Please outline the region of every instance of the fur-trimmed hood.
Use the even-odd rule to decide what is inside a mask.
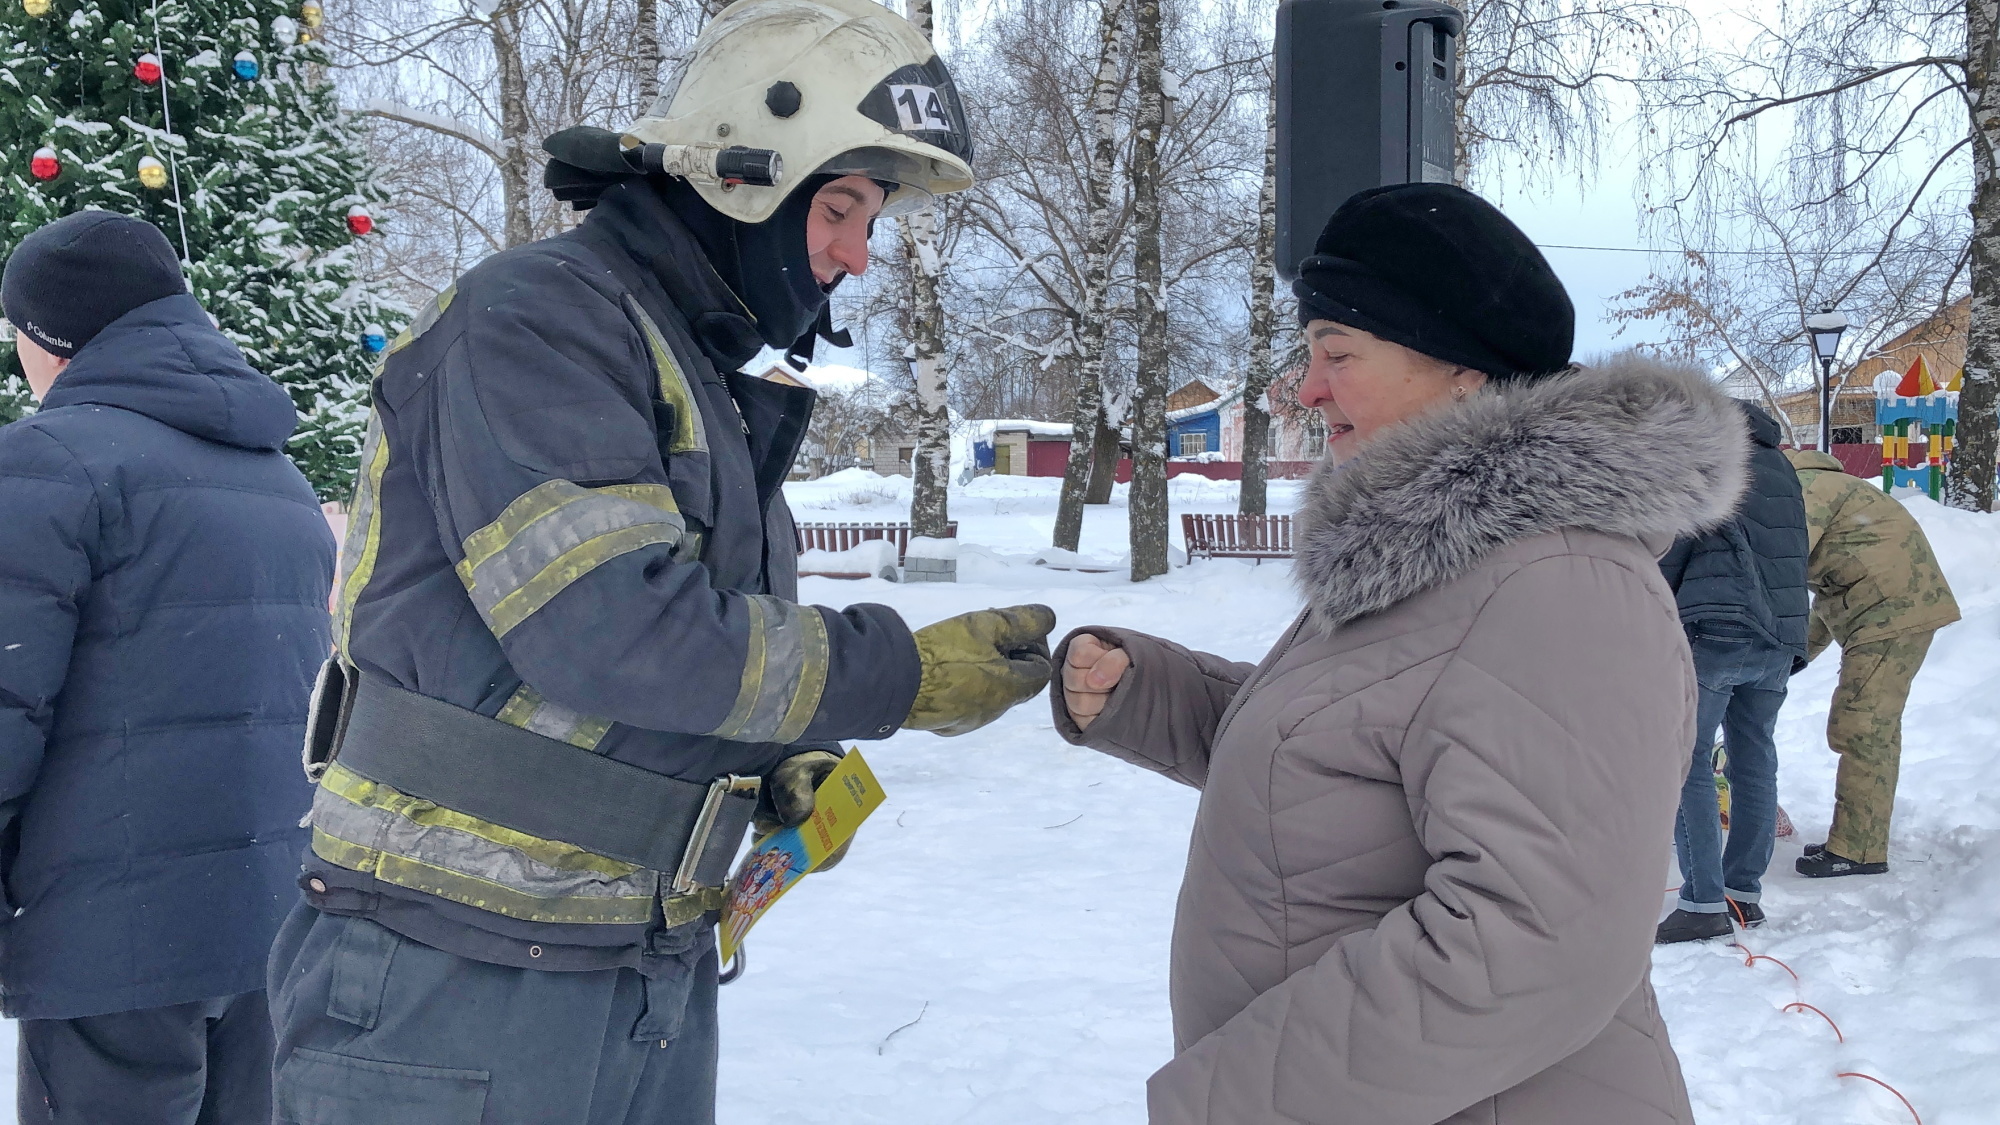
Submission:
[[[1456,578],[1506,543],[1562,529],[1581,529],[1638,538],[1660,551],[1680,535],[1706,530],[1730,518],[1746,485],[1749,438],[1743,413],[1700,371],[1624,354],[1599,367],[1528,383],[1492,383],[1480,394],[1397,426],[1344,466],[1321,464],[1307,486],[1294,574],[1302,592],[1329,627],[1346,623]]]

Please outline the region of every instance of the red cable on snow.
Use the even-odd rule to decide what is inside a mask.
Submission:
[[[1777,965],[1794,978],[1795,983],[1802,983],[1798,974],[1787,964],[1781,960],[1771,956],[1754,953],[1739,941],[1732,943],[1734,947],[1745,953],[1746,959],[1744,963],[1746,967],[1752,966],[1759,961],[1768,961]]]
[[[1835,1077],[1866,1080],[1886,1090],[1896,1097],[1911,1115],[1917,1125],[1924,1125],[1921,1116],[1907,1097],[1887,1082],[1868,1074],[1857,1072],[1837,1072]],[[1754,966],[1757,961],[1768,961],[1785,970],[1797,985],[1803,984],[1799,974],[1783,961],[1772,956],[1755,953],[1740,941],[1732,941],[1732,946],[1745,954],[1744,967]],[[1835,1021],[1818,1007],[1802,1001],[1796,1001],[1780,1009],[1788,1013],[1797,1010],[1810,1011],[1821,1016],[1835,1032],[1838,1042],[1845,1044],[1844,1034]],[[1739,926],[1748,929],[1741,908],[1732,899],[1728,902]],[[1681,889],[1677,886],[1668,888],[1662,893],[1672,893]]]
[[[1895,1095],[1911,1114],[1917,1125],[1923,1125],[1922,1118],[1908,1099],[1892,1086],[1882,1080],[1867,1074],[1856,1072],[1840,1072],[1835,1076],[1845,1078],[1859,1078],[1875,1084]]]
[[[1821,1016],[1835,1032],[1839,1042],[1844,1044],[1844,1035],[1835,1021],[1823,1011],[1815,1006],[1801,1001],[1797,1001],[1785,1006],[1782,1011],[1789,1012],[1800,1010],[1810,1011]]]
[[[1898,1090],[1887,1082],[1868,1074],[1857,1072],[1837,1072],[1835,1077],[1863,1079],[1883,1088],[1896,1097],[1911,1115],[1917,1125],[1923,1125],[1922,1118],[1911,1102]],[[1761,960],[1774,963],[1791,975],[1796,985],[1803,984],[1799,974],[1783,961],[1771,956],[1755,953],[1739,940],[1731,943],[1746,955],[1745,966],[1749,967]],[[1785,1006],[1781,1011],[1808,1010],[1821,1016],[1835,1032],[1838,1042],[1845,1044],[1844,1034],[1832,1018],[1816,1007],[1803,1001],[1796,1001]],[[1744,915],[1732,900],[1731,905],[1740,926]]]

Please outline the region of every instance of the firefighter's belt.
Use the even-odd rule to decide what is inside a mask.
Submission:
[[[676,780],[384,682],[379,676],[362,676],[346,668],[352,699],[338,733],[337,761],[356,774],[465,815],[673,875],[672,894],[684,894],[723,884],[755,810],[759,779],[728,776],[707,784]]]

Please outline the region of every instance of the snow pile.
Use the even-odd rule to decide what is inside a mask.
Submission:
[[[957,559],[960,544],[954,539],[912,536],[905,552],[906,558],[953,561]]]
[[[884,538],[865,541],[846,551],[808,550],[799,556],[798,569],[802,575],[819,575],[836,576],[863,575],[895,581],[897,577],[898,559],[895,545]]]

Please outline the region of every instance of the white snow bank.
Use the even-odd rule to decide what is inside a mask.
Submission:
[[[959,543],[954,539],[911,536],[904,557],[934,560],[954,560],[958,557]]]
[[[867,540],[846,551],[808,550],[799,556],[798,568],[802,575],[866,575],[892,581],[897,580],[898,562],[896,546],[887,540]]]

